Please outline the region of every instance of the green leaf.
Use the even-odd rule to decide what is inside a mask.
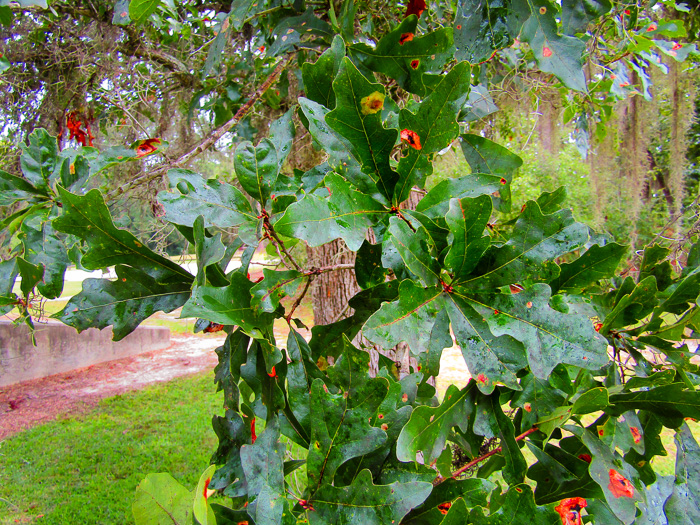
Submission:
[[[206,268],[219,262],[225,256],[225,248],[221,240],[221,233],[217,233],[214,237],[206,237],[203,215],[196,218],[194,224],[195,251],[197,259],[197,265],[196,286],[202,286],[206,284]]]
[[[32,132],[29,138],[29,145],[22,145],[23,152],[20,158],[21,169],[23,174],[32,185],[39,190],[47,191],[49,182],[54,174],[56,167],[56,162],[58,154],[58,147],[56,138],[52,136],[43,128],[39,128]]]
[[[505,460],[505,465],[501,472],[505,481],[510,485],[515,485],[523,482],[527,468],[527,463],[515,439],[515,429],[512,420],[504,414],[499,401],[499,393],[484,397],[483,395],[477,404],[474,425],[474,431],[479,434],[487,429],[486,438],[498,437],[502,451],[501,452]]]
[[[527,355],[522,344],[509,335],[495,337],[481,314],[477,313],[468,303],[456,294],[449,294],[449,298],[444,301],[450,319],[457,343],[461,347],[462,354],[472,376],[476,378],[479,389],[486,394],[490,394],[499,382],[514,390],[520,389],[515,373],[521,369],[527,366]]]
[[[17,266],[21,279],[20,288],[24,297],[27,298],[34,288],[42,279],[44,275],[44,267],[41,265],[35,265],[27,261],[21,257],[17,257]]]
[[[684,383],[672,383],[674,384],[659,386],[652,389],[620,394],[614,394],[610,396],[610,407],[605,411],[611,415],[619,415],[630,410],[645,410],[669,418],[687,418],[700,419],[700,391],[694,390],[687,390]]]
[[[283,473],[286,446],[280,440],[280,432],[278,419],[274,417],[268,421],[263,432],[252,445],[242,445],[240,454],[247,485],[249,497],[253,500],[246,510],[255,521],[256,525],[275,525],[280,523],[285,507],[284,471]]]
[[[361,191],[383,204],[388,204],[389,200],[379,191],[373,178],[362,171],[361,159],[348,140],[337,133],[326,124],[326,116],[330,111],[319,104],[301,97],[299,101],[300,106],[309,123],[309,131],[313,138],[324,150],[329,155],[328,163],[336,173],[341,175]]]
[[[602,492],[598,484],[594,482],[588,473],[588,462],[555,445],[548,443],[543,450],[534,445],[531,441],[527,441],[528,448],[534,454],[538,461],[528,470],[527,477],[537,482],[535,494],[537,504],[542,505],[560,501],[565,498],[571,497],[598,498],[602,497]]]
[[[234,186],[214,180],[206,180],[199,174],[183,169],[168,170],[171,191],[163,191],[158,194],[158,199],[163,205],[166,211],[166,220],[176,224],[192,227],[197,217],[201,215],[205,218],[204,227],[210,227],[215,226],[221,228],[240,227],[239,233],[247,244],[258,244],[255,235],[256,216],[244,194]]]
[[[558,10],[547,0],[533,0],[530,4],[532,8],[531,16],[522,27],[520,35],[521,40],[529,43],[540,69],[545,72],[554,74],[565,86],[576,91],[585,92],[587,88],[582,65],[582,55],[587,45],[581,40],[575,37],[559,35],[555,16]]]
[[[491,199],[487,196],[483,195],[474,199],[451,199],[449,210],[445,218],[450,229],[449,241],[450,249],[445,258],[445,266],[452,271],[456,280],[463,278],[470,274],[474,269],[491,242],[491,237],[483,234],[492,212],[492,206]]]
[[[307,461],[308,485],[313,495],[314,505],[317,496],[322,499],[323,489],[331,485],[337,469],[345,462],[353,458],[368,454],[376,450],[386,442],[386,433],[379,428],[370,426],[367,411],[361,407],[353,409],[349,408],[348,393],[331,394],[321,379],[315,379],[312,384],[310,403],[311,425],[311,440]]]
[[[499,188],[500,200],[496,201],[496,208],[502,211],[507,211],[510,206],[510,185],[514,173],[522,164],[522,159],[502,146],[478,135],[464,134],[461,137],[461,149],[474,174],[486,174],[498,177],[500,184]]]
[[[372,179],[380,192],[387,200],[391,200],[398,175],[390,166],[389,157],[399,134],[396,129],[385,129],[382,124],[380,113],[367,112],[362,103],[363,99],[377,93],[383,97],[385,93],[382,84],[369,82],[351,61],[345,56],[333,86],[336,97],[336,108],[325,116],[327,124],[350,142],[352,154],[362,163],[362,171]]]
[[[405,34],[415,35],[418,18],[408,17],[403,20],[399,26],[382,37],[374,49],[366,44],[356,44],[351,47],[351,51],[362,58],[362,65],[370,70],[383,73],[396,80],[399,86],[412,93],[422,96],[426,96],[426,88],[423,82],[423,74],[427,72],[440,71],[450,57],[452,44],[451,31],[445,28],[429,32],[423,36],[415,36],[409,40],[405,40]]]
[[[10,311],[14,308],[14,304],[17,300],[17,296],[12,292],[17,276],[19,272],[17,264],[17,259],[13,258],[5,261],[0,261],[0,315],[3,315]]]
[[[529,201],[515,224],[511,238],[504,245],[491,247],[477,266],[476,273],[473,277],[461,280],[463,284],[469,283],[482,289],[498,287],[511,284],[525,285],[530,282],[548,281],[559,275],[560,270],[554,259],[574,250],[588,241],[588,227],[574,221],[571,210],[562,210],[549,215],[543,215],[535,201]]]
[[[562,263],[560,275],[549,284],[554,292],[563,289],[582,289],[600,280],[613,277],[615,270],[628,250],[626,246],[614,243],[610,243],[603,246],[593,245],[580,257],[571,263]]]
[[[137,24],[144,23],[161,5],[161,0],[131,0],[129,4],[129,15],[133,22]]]
[[[459,0],[457,4],[457,11],[455,15],[454,26],[455,60],[465,60],[472,64],[477,64],[488,60],[496,50],[506,48],[514,42],[508,26],[508,20],[510,13],[509,2],[500,2],[492,0]]]
[[[108,326],[113,325],[113,338],[116,342],[128,335],[143,321],[158,311],[168,313],[182,306],[190,296],[191,283],[181,282],[161,282],[144,271],[124,265],[116,265],[117,280],[113,281],[105,279],[87,279],[83,281],[82,291],[70,299],[63,309],[52,316],[64,323],[74,327],[80,332],[93,327],[102,329]]]
[[[276,271],[263,268],[264,279],[251,288],[251,306],[254,311],[273,312],[277,309],[282,298],[286,296],[294,296],[299,287],[307,276],[295,270],[283,271]]]
[[[221,465],[212,478],[210,487],[214,489],[225,490],[225,494],[231,497],[247,496],[247,488],[240,456],[240,451],[242,446],[252,441],[251,428],[254,424],[251,420],[250,414],[244,412],[243,417],[236,411],[228,409],[223,416],[212,416],[212,427],[219,440],[218,447],[211,459],[212,464]]]
[[[459,126],[455,118],[464,104],[470,88],[470,69],[467,63],[463,62],[458,64],[443,78],[430,95],[423,100],[415,113],[405,109],[401,110],[399,117],[399,128],[414,131],[420,138],[421,149],[408,148],[408,154],[400,159],[397,169],[399,180],[394,191],[394,203],[400,203],[408,198],[412,187],[416,186],[423,187],[427,176],[432,173],[432,164],[427,156],[440,151],[449,146],[459,133]]]
[[[52,299],[60,297],[64,284],[64,274],[70,262],[67,248],[62,239],[53,228],[45,213],[40,213],[35,216],[40,222],[34,225],[30,215],[22,222],[21,231],[21,236],[24,249],[24,257],[30,264],[44,267],[44,272],[41,280],[38,284],[38,290],[45,298]]]
[[[483,506],[470,509],[469,522],[475,525],[505,525],[515,523],[527,523],[533,525],[558,525],[561,521],[559,515],[551,508],[536,505],[532,488],[526,484],[510,486],[503,502],[499,509],[486,517]]]
[[[562,7],[562,34],[574,36],[577,33],[583,33],[591,22],[599,18],[607,13],[612,9],[612,3],[608,0],[563,0],[561,5]]]
[[[144,480],[137,486],[135,498],[132,508],[133,515],[136,525],[190,525],[192,521],[192,502],[194,498],[194,494],[186,489],[169,474],[164,473],[158,474],[148,474]]]
[[[618,292],[615,302],[616,304],[613,310],[605,316],[600,332],[604,334],[611,329],[620,328],[633,325],[651,313],[657,302],[656,293],[657,295],[656,280],[654,276],[649,276],[640,282],[633,288],[631,292],[625,293],[628,287],[621,288]]]
[[[583,415],[603,410],[609,405],[609,399],[608,390],[602,386],[585,391],[574,403],[572,407],[572,414]]]
[[[538,377],[545,379],[559,363],[565,363],[593,370],[599,369],[608,362],[606,339],[596,332],[590,320],[585,315],[569,314],[562,314],[549,307],[550,289],[546,284],[536,284],[518,294],[498,294],[473,298],[457,290],[455,294],[463,299],[485,319],[494,335],[498,336],[506,334],[522,342],[527,349],[528,360],[531,370]]]
[[[293,120],[293,111],[291,109],[270,124],[269,137],[277,152],[278,168],[278,172],[282,170],[282,167],[290,152],[294,141],[295,133],[295,128]]]
[[[453,179],[449,178],[440,182],[428,192],[418,204],[416,210],[431,218],[438,217],[444,217],[448,211],[450,198],[473,198],[483,195],[489,195],[500,190],[502,186],[500,182],[502,177],[494,175],[473,174]]]
[[[218,67],[223,57],[224,50],[229,41],[232,27],[230,19],[227,15],[221,22],[218,28],[218,33],[211,44],[209,48],[202,72],[201,77],[203,81],[211,73],[214,68]]]
[[[192,292],[192,296],[183,307],[181,317],[196,317],[206,319],[212,322],[227,325],[237,325],[248,334],[256,338],[262,338],[272,323],[272,314],[264,313],[257,315],[251,306],[251,296],[250,292],[253,285],[243,274],[236,272],[230,275],[231,284],[227,287],[195,286]]]
[[[403,220],[397,217],[391,217],[388,232],[388,239],[392,242],[407,268],[414,274],[419,277],[421,283],[425,286],[433,286],[438,284],[440,269],[436,259],[435,249],[426,230],[421,226],[415,231]]]
[[[307,195],[301,200],[289,206],[285,214],[274,223],[275,230],[283,235],[304,240],[311,246],[319,246],[338,238],[342,238],[351,250],[356,251],[363,243],[367,229],[377,222],[379,216],[388,213],[385,207],[371,197],[353,188],[339,175],[331,173],[323,180],[330,192],[330,198],[322,198],[314,194]]]
[[[406,525],[420,525],[438,523],[442,525],[452,525],[452,521],[444,522],[447,518],[441,510],[436,507],[448,501],[453,503],[447,516],[453,516],[454,509],[460,510],[459,501],[465,502],[468,507],[481,506],[486,507],[489,493],[496,487],[493,483],[484,479],[472,478],[459,480],[449,479],[434,487],[430,495],[421,506],[410,512],[402,522]],[[459,513],[462,520],[466,514],[466,510]],[[455,523],[463,523],[463,521],[456,521]]]
[[[355,263],[355,277],[360,288],[365,289],[375,286],[384,282],[389,273],[387,269],[382,266],[381,258],[382,250],[381,245],[374,245],[365,240],[357,252]]]
[[[282,18],[272,31],[276,38],[272,45],[267,49],[267,56],[277,56],[292,49],[296,46],[305,46],[307,42],[302,42],[302,37],[308,37],[312,35],[321,37],[327,39],[334,35],[332,27],[324,20],[316,16],[312,7],[308,7],[304,13],[298,16],[287,16]]]
[[[17,202],[22,202],[29,203],[47,199],[46,191],[41,191],[36,188],[26,179],[12,175],[0,169],[0,206],[9,206]]]
[[[700,493],[700,448],[688,426],[685,422],[680,430],[676,432],[675,440],[677,453],[676,458],[676,477],[672,495],[668,500],[664,508],[669,523],[697,523],[700,518],[700,510],[697,504]]]
[[[319,378],[323,380],[326,376],[320,370],[312,358],[311,350],[305,339],[294,329],[290,329],[287,341],[287,353],[290,359],[287,372],[287,395],[290,408],[294,416],[305,431],[308,437],[311,433],[310,391],[313,380]]]
[[[458,426],[466,433],[468,426],[468,421],[474,410],[475,395],[474,397],[473,381],[461,390],[453,385],[449,385],[441,405],[437,407],[423,406],[416,407],[412,412],[409,422],[403,427],[397,441],[396,450],[397,459],[404,462],[417,461],[421,454],[423,464],[430,465],[436,461],[443,451],[452,428]]]
[[[611,452],[607,445],[589,431],[583,433],[583,441],[590,451],[592,456],[592,461],[589,467],[589,471],[592,478],[602,489],[607,502],[615,516],[626,525],[633,523],[636,513],[636,502],[643,503],[645,493],[635,470],[629,465],[623,462],[616,453]]]
[[[530,373],[520,379],[520,386],[523,390],[515,393],[511,402],[511,406],[522,408],[522,428],[529,428],[545,418],[549,417],[558,407],[565,405],[566,393],[555,386],[554,381],[559,375],[565,381],[570,382],[568,375],[561,367],[556,367],[548,379],[541,379]]]
[[[200,525],[216,525],[216,520],[213,514],[213,511],[207,500],[208,497],[207,492],[210,481],[216,469],[216,465],[210,465],[200,477],[196,488],[194,494],[193,513],[195,518]]]
[[[403,280],[399,287],[399,297],[397,301],[383,304],[380,309],[369,318],[363,327],[363,335],[370,340],[387,348],[395,346],[401,342],[406,342],[414,355],[424,352],[428,349],[432,329],[438,314],[444,306],[441,287],[422,288],[410,280]]]
[[[263,139],[256,148],[251,142],[244,142],[238,145],[234,157],[234,166],[238,180],[245,191],[264,206],[270,195],[279,174],[278,153],[273,142],[269,139]]]
[[[319,490],[310,501],[315,510],[307,514],[310,524],[315,525],[330,523],[360,523],[368,525],[399,523],[408,512],[422,503],[428,496],[432,489],[431,483],[417,481],[405,483],[396,482],[389,485],[374,485],[371,472],[363,469],[350,486],[338,488],[327,484]]]
[[[302,65],[302,78],[306,97],[330,110],[335,109],[336,99],[335,94],[333,90],[332,81],[336,76],[342,63],[342,59],[345,55],[345,46],[342,37],[336,35],[333,39],[330,47],[319,57],[317,61],[313,64],[307,62]]]
[[[217,391],[224,390],[224,406],[228,409],[235,410],[239,410],[239,391],[238,384],[240,377],[240,368],[246,361],[248,347],[250,343],[250,338],[239,329],[228,335],[223,345],[215,349],[218,359],[218,363],[214,369],[215,375],[215,381],[218,385]]]
[[[124,264],[137,268],[160,283],[191,283],[194,277],[177,264],[153,252],[136,239],[130,232],[115,227],[108,209],[100,192],[95,189],[82,196],[75,195],[59,187],[59,191],[64,214],[53,221],[54,229],[74,235],[86,241],[89,249],[81,259],[82,265],[89,270],[101,269],[118,264]]]

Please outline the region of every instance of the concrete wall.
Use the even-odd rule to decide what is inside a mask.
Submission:
[[[9,321],[0,320],[0,387],[26,380],[34,379],[150,351],[166,348],[170,345],[170,329],[162,327],[140,327],[119,342],[112,342],[112,328],[101,330],[91,328],[79,334],[74,328],[55,321],[35,325],[36,348],[32,343],[28,328],[24,325],[15,326]]]

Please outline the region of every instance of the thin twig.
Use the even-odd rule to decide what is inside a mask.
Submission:
[[[274,230],[273,226],[269,221],[269,217],[263,209],[263,225],[269,238],[273,241],[280,250],[285,254],[296,270],[301,272],[303,270],[301,268],[287,250],[283,242],[279,238]]]
[[[314,276],[313,275],[309,275],[306,282],[305,286],[302,292],[299,297],[295,300],[289,313],[285,318],[288,324],[291,325],[291,319],[294,312],[301,302],[305,296],[309,288]]]
[[[230,120],[222,125],[192,148],[177,159],[169,162],[164,162],[161,166],[150,172],[147,176],[138,178],[126,185],[115,189],[114,192],[109,194],[107,198],[110,200],[126,192],[135,184],[142,184],[146,182],[160,177],[170,168],[191,162],[196,157],[208,149],[220,139],[223,135],[229,131],[245,117],[255,104],[274,83],[293,60],[294,54],[290,54],[279,62],[273,71],[258,89]]]
[[[444,482],[448,479],[453,479],[488,458],[502,451],[502,447],[498,447],[471,461],[454,472],[448,477],[438,476],[433,482],[433,486],[436,486]],[[536,426],[534,426],[514,439],[516,442],[521,440],[533,433],[539,430]]]

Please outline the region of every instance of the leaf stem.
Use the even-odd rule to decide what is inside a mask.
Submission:
[[[302,292],[293,304],[291,309],[289,313],[285,318],[288,324],[291,325],[291,319],[295,310],[298,307],[305,296],[309,288],[314,276],[313,274],[308,275],[305,286]]]
[[[433,486],[436,486],[444,482],[448,479],[453,479],[488,458],[502,451],[502,447],[499,446],[483,455],[474,459],[454,472],[448,477],[446,478],[439,475],[433,482]],[[521,440],[540,429],[534,425],[533,427],[521,434],[515,438],[516,442]]]

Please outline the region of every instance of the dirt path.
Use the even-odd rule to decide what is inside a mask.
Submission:
[[[98,364],[64,373],[0,388],[0,440],[31,427],[54,419],[61,414],[74,415],[88,411],[102,399],[140,388],[152,383],[165,381],[204,370],[212,370],[217,362],[217,356],[213,350],[224,342],[224,337],[202,337],[187,335],[172,335],[171,346],[165,349]]]
[[[178,377],[206,370],[213,370],[218,361],[214,349],[223,343],[225,337],[201,336],[175,334],[171,336],[172,345],[166,349],[137,355],[42,378],[0,388],[0,440],[42,423],[50,421],[61,415],[75,415],[87,412],[97,404],[101,399],[144,387],[152,383],[168,381]],[[437,380],[438,389],[442,394],[451,383],[461,387],[467,383],[470,376],[457,346],[444,350],[441,361],[441,373]],[[281,340],[286,340],[286,332],[278,331],[276,326],[275,335]],[[301,330],[306,337],[311,335]]]

